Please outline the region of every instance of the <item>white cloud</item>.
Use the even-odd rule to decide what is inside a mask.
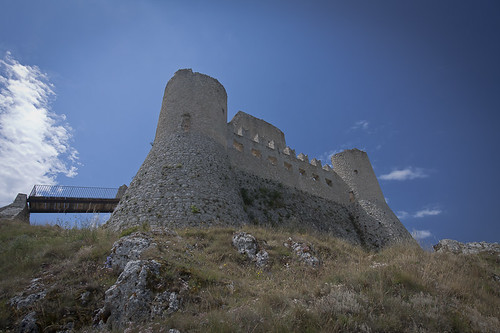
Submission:
[[[417,168],[409,167],[405,169],[400,169],[394,170],[388,174],[381,175],[378,179],[385,180],[397,180],[399,181],[416,179],[417,178],[425,178],[429,176],[423,169],[419,168]]]
[[[53,91],[53,85],[49,82],[46,74],[42,73],[38,67],[22,65],[8,53],[0,62],[0,206],[12,202],[18,192],[27,193],[34,184],[55,184],[57,175],[62,174],[73,178],[77,173],[76,163],[78,152],[70,146],[71,133],[72,129],[65,121],[65,116],[56,114],[50,110],[50,101],[56,95]]]
[[[438,215],[442,213],[442,211],[438,209],[424,209],[419,211],[417,211],[414,215],[413,213],[413,217],[418,218],[422,218],[428,216],[434,216]]]
[[[432,233],[428,230],[417,230],[413,229],[411,233],[411,234],[415,240],[421,240],[432,236]]]
[[[331,166],[331,160],[332,156],[343,151],[343,149],[335,149],[337,150],[332,150],[325,152],[318,157],[318,161],[319,159],[321,161],[323,165],[328,164]]]
[[[354,130],[360,129],[364,130],[368,130],[369,124],[369,122],[365,120],[362,120],[358,121],[349,129]]]
[[[399,219],[403,219],[407,218],[410,214],[408,212],[404,211],[398,211],[397,210],[396,215],[398,218]]]

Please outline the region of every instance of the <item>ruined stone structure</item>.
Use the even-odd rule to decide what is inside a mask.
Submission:
[[[214,78],[186,69],[178,70],[166,86],[155,139],[151,150],[107,224],[111,228],[117,230],[146,223],[152,226],[182,227],[187,226],[230,225],[236,226],[249,223],[283,226],[324,231],[371,248],[378,248],[394,241],[411,239],[411,236],[387,205],[366,153],[356,149],[343,151],[332,158],[333,169],[316,159],[309,160],[307,155],[299,154],[287,146],[283,132],[271,124],[240,111],[227,123],[227,97],[224,87]]]
[[[12,204],[0,208],[0,219],[18,220],[24,222],[29,223],[29,215],[30,217],[29,209],[27,203],[27,195],[25,194],[19,193],[16,197]]]

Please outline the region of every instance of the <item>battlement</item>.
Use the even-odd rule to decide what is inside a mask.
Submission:
[[[295,150],[286,145],[284,133],[276,127],[264,121],[243,112],[239,111],[235,117],[228,125],[228,153],[232,162],[232,166],[263,178],[274,180],[284,184],[327,199],[334,200],[344,203],[348,203],[350,190],[339,176],[329,165],[322,166],[321,161],[315,158],[309,160],[308,156],[302,153],[296,154]]]

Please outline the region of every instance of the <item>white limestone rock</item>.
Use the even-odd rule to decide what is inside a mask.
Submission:
[[[239,253],[247,255],[250,260],[254,261],[258,267],[262,267],[266,265],[269,258],[269,254],[263,249],[258,250],[258,244],[254,236],[250,234],[243,232],[239,232],[233,235],[232,242],[233,246],[237,249]]]
[[[31,307],[38,301],[44,298],[47,294],[47,290],[44,285],[41,278],[34,278],[31,282],[27,289],[23,291],[22,295],[17,295],[10,299],[9,304],[13,307],[18,310],[22,310],[26,308]]]
[[[116,241],[113,245],[110,256],[109,255],[106,263],[107,267],[120,270],[123,270],[129,261],[136,260],[140,259],[141,254],[147,249],[152,246],[157,246],[152,240],[150,236],[145,233],[141,232],[135,232],[128,236],[123,237]]]
[[[118,278],[115,284],[106,291],[104,305],[98,312],[94,320],[97,324],[98,328],[107,328],[113,330],[120,330],[125,328],[131,322],[138,324],[147,322],[153,318],[162,317],[178,310],[179,306],[179,302],[178,295],[173,292],[156,290],[156,287],[152,281],[161,279],[160,274],[161,264],[154,260],[133,260],[128,262],[123,271]]]
[[[237,249],[240,254],[246,254],[250,259],[254,259],[257,252],[257,242],[254,236],[250,234],[244,232],[240,232],[233,235],[232,242],[233,246]]]
[[[36,333],[40,332],[39,328],[36,322],[37,320],[36,316],[36,312],[32,312],[28,313],[22,320],[17,330],[18,333]]]
[[[290,236],[284,244],[284,246],[293,250],[295,254],[300,260],[313,267],[319,266],[320,262],[318,258],[314,255],[314,251],[312,245],[310,245],[293,241]]]
[[[433,246],[435,252],[442,253],[467,254],[476,254],[484,252],[495,254],[495,253],[500,255],[500,244],[496,243],[478,242],[462,243],[458,241],[449,239],[441,239],[439,243]]]

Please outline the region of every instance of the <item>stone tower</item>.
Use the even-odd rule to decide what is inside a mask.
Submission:
[[[215,79],[188,69],[184,69],[176,72],[167,84],[164,95],[153,147],[134,178],[122,200],[112,215],[108,224],[113,229],[122,229],[144,223],[154,226],[164,226],[175,227],[191,225],[195,226],[216,224],[233,225],[247,222],[247,217],[243,210],[243,206],[234,175],[229,162],[226,150],[227,114],[227,96],[224,87]]]
[[[332,156],[332,166],[335,171],[351,189],[351,199],[355,204],[352,209],[356,217],[358,224],[362,230],[365,243],[372,244],[378,247],[400,240],[407,240],[411,238],[408,232],[387,204],[366,152],[356,149],[347,150]]]

